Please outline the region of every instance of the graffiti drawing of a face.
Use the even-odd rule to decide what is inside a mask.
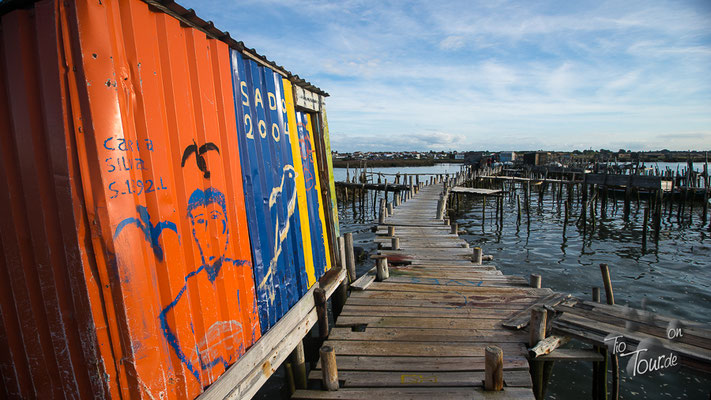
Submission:
[[[242,324],[236,320],[223,320],[207,317],[202,321],[206,328],[198,334],[190,323],[190,329],[195,336],[195,346],[182,347],[177,335],[178,330],[170,316],[189,314],[188,301],[182,299],[190,296],[188,293],[195,288],[203,288],[198,290],[214,290],[221,268],[248,266],[250,261],[233,259],[226,255],[229,241],[229,233],[227,211],[224,195],[218,189],[208,188],[204,190],[195,189],[188,200],[187,216],[190,221],[193,237],[200,251],[202,264],[185,277],[185,284],[171,303],[166,306],[158,316],[165,339],[196,380],[202,382],[201,373],[209,377],[224,370],[244,352],[244,345],[242,337]],[[240,302],[239,296],[235,301]]]
[[[208,187],[205,191],[198,189],[194,191],[190,197],[188,207],[188,215],[190,219],[193,237],[199,248],[203,263],[211,279],[214,280],[224,259],[229,239],[229,233],[224,195],[218,190]]]

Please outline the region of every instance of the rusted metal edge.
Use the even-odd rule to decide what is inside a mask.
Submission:
[[[204,32],[207,36],[221,41],[227,44],[228,46],[237,50],[247,57],[262,65],[271,69],[290,80],[294,84],[308,90],[325,97],[329,97],[329,94],[305,80],[294,74],[258,53],[255,49],[246,47],[242,41],[238,41],[231,37],[230,32],[218,30],[212,21],[206,21],[196,15],[194,9],[186,9],[182,6],[173,0],[141,0],[154,9],[172,16],[184,24]]]

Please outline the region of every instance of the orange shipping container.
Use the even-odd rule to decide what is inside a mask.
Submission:
[[[141,398],[172,399],[195,398],[260,337],[240,162],[228,45],[139,0],[66,1],[44,0],[4,13],[0,22],[0,246],[0,398]]]

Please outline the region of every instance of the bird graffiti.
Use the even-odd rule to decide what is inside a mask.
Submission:
[[[279,217],[277,212],[275,223],[274,253],[269,265],[267,272],[260,282],[259,287],[266,287],[271,302],[275,297],[275,285],[267,285],[270,277],[272,276],[277,264],[278,259],[282,252],[282,244],[287,237],[290,227],[290,219],[294,214],[296,206],[296,190],[293,190],[287,204],[287,214],[285,223],[283,227],[279,230]],[[285,182],[288,177],[290,184],[294,184],[297,174],[292,165],[284,165],[283,172],[280,185],[273,188],[269,198],[269,207],[270,209],[276,204],[277,198],[283,193]]]
[[[204,178],[209,180],[210,176],[210,171],[207,170],[207,164],[205,159],[204,154],[211,150],[217,151],[218,155],[220,152],[218,146],[211,142],[208,142],[198,147],[197,143],[193,139],[193,144],[186,147],[183,154],[181,163],[181,167],[184,167],[186,162],[192,154],[195,154],[196,163],[198,167],[203,173]]]
[[[177,234],[177,227],[175,223],[168,221],[160,221],[154,226],[151,221],[151,217],[146,207],[139,204],[136,208],[139,218],[130,217],[123,220],[119,223],[115,230],[114,239],[116,239],[122,230],[129,225],[134,224],[143,232],[145,240],[150,244],[155,256],[159,261],[163,261],[163,250],[158,240],[158,238],[164,229],[169,229],[173,231]]]

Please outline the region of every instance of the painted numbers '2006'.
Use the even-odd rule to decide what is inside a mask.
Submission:
[[[150,193],[159,190],[167,189],[163,183],[162,177],[159,177],[159,181],[155,182],[151,179],[139,180],[141,179],[133,180],[135,179],[126,180],[122,182],[114,181],[109,184],[108,188],[112,193],[110,199],[113,199],[121,195],[130,194],[140,195],[144,193]]]

